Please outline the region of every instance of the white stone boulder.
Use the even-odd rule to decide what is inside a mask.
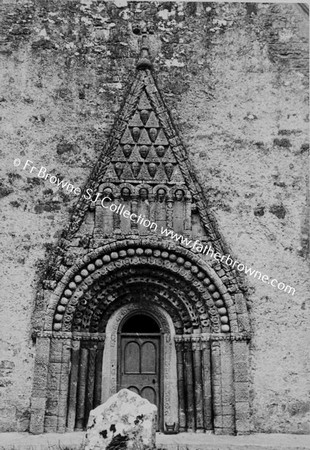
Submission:
[[[85,450],[128,450],[152,450],[156,448],[155,440],[156,436],[157,411],[157,407],[130,390],[124,388],[109,398],[105,403],[99,406],[90,412],[87,428],[86,437],[86,446]]]

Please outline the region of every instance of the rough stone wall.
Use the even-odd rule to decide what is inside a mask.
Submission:
[[[295,288],[295,296],[280,291],[252,277],[248,278],[253,333],[251,359],[252,425],[255,432],[276,432],[309,433],[308,365],[307,354],[309,298],[308,265],[309,241],[306,198],[308,139],[308,61],[307,20],[297,5],[205,3],[104,2],[86,0],[65,2],[3,2],[0,6],[1,28],[0,47],[0,125],[2,130],[0,180],[1,224],[1,292],[0,429],[4,431],[27,430],[29,425],[29,403],[32,385],[34,349],[31,338],[31,322],[36,290],[46,259],[67,221],[77,197],[64,191],[54,192],[51,184],[22,169],[27,158],[38,168],[45,166],[53,175],[70,180],[76,187],[84,184],[110,130],[127,85],[133,74],[141,31],[146,28],[150,35],[151,47],[158,83],[206,192],[222,233],[238,260]],[[14,157],[23,161],[18,168],[13,165]]]

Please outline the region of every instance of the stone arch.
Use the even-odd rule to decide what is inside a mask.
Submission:
[[[170,316],[175,322],[176,329],[178,330],[178,334],[180,334],[184,328],[184,322],[189,323],[190,319],[188,312],[182,304],[178,301],[176,304],[172,305],[168,302],[165,295],[158,294],[148,282],[147,285],[147,294],[144,287],[139,294],[140,305],[142,306],[146,303],[153,304],[160,306],[168,311]],[[110,311],[113,311],[123,304],[129,303],[127,301],[133,302],[137,301],[137,296],[132,296],[132,288],[135,289],[135,284],[133,279],[133,286],[129,286],[122,290],[117,300],[107,307],[105,311],[101,313],[101,319],[98,331],[105,332],[105,325],[110,316]],[[116,298],[119,292],[115,292],[115,296]],[[164,287],[163,283],[161,283],[161,287]],[[180,305],[179,309],[176,308]]]
[[[238,312],[234,300],[218,275],[209,264],[188,250],[174,246],[166,242],[158,244],[134,241],[129,246],[127,242],[120,241],[113,244],[102,247],[86,255],[65,274],[55,290],[55,294],[49,306],[44,328],[50,330],[60,331],[62,327],[60,322],[69,305],[72,311],[80,298],[96,280],[117,269],[142,264],[160,267],[184,279],[203,297],[210,316],[213,320],[213,332],[236,332],[249,333],[249,322],[246,312],[246,306],[244,296],[238,293],[234,295],[238,300]],[[225,317],[224,322],[221,318]]]
[[[97,285],[91,286],[90,293],[83,290],[84,295],[80,297],[80,303],[83,303],[82,308],[79,303],[75,309],[81,308],[88,316],[88,312],[93,313],[91,321],[91,327],[92,331],[96,331],[94,321],[99,322],[100,316],[106,314],[105,310],[112,304],[114,300],[127,295],[127,301],[135,301],[135,296],[143,299],[142,294],[146,290],[151,291],[155,290],[152,300],[159,304],[158,298],[164,300],[168,308],[174,310],[175,316],[179,313],[187,322],[187,328],[197,327],[204,328],[204,331],[208,331],[208,325],[205,307],[201,307],[197,311],[196,304],[188,295],[182,291],[182,287],[186,288],[186,284],[179,280],[180,286],[178,288],[168,283],[172,277],[168,277],[163,271],[154,271],[151,275],[149,265],[138,266],[131,269],[129,274],[120,269],[112,277],[110,274],[110,281],[107,285],[107,276],[106,278],[100,294],[97,298],[92,292],[97,290]],[[68,331],[70,328],[70,323],[74,323],[74,317],[69,310],[68,316],[64,315],[64,325]],[[134,295],[132,291],[139,285],[139,293]],[[205,313],[205,320],[200,319],[201,312]],[[86,295],[90,302],[85,301]]]
[[[100,247],[81,258],[63,275],[50,298],[42,330],[37,334],[37,355],[35,369],[38,374],[34,385],[32,424],[42,415],[41,430],[52,431],[83,429],[90,410],[115,390],[116,368],[115,364],[107,371],[106,358],[115,358],[115,338],[117,331],[109,328],[134,307],[141,311],[151,308],[166,326],[165,339],[171,344],[164,350],[175,362],[169,373],[173,371],[174,388],[166,375],[165,387],[170,386],[164,396],[165,423],[177,423],[180,431],[195,431],[213,430],[217,433],[230,434],[246,428],[245,421],[237,419],[245,408],[248,415],[247,366],[249,329],[245,301],[240,292],[230,293],[217,272],[207,261],[190,251],[166,241],[157,243],[137,239],[120,241]],[[173,400],[173,412],[166,406]],[[102,392],[103,386],[109,386],[109,391]]]

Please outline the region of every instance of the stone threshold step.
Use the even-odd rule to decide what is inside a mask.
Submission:
[[[206,434],[182,433],[175,435],[165,435],[158,432],[156,437],[157,449],[162,450],[310,450],[310,435],[276,434],[255,434],[244,436],[221,436]],[[0,433],[0,450],[84,450],[85,432],[66,433],[62,434],[56,433],[50,433],[39,435],[34,435],[27,433]]]

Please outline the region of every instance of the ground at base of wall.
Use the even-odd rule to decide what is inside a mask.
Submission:
[[[244,436],[218,436],[211,434],[206,434],[182,433],[175,435],[166,435],[158,433],[156,437],[157,448],[161,450],[260,450],[264,449],[273,450],[310,450],[310,435],[277,434],[255,434]],[[62,434],[56,433],[36,435],[32,435],[27,433],[0,433],[0,450],[84,450],[84,445],[85,433],[80,432]]]

